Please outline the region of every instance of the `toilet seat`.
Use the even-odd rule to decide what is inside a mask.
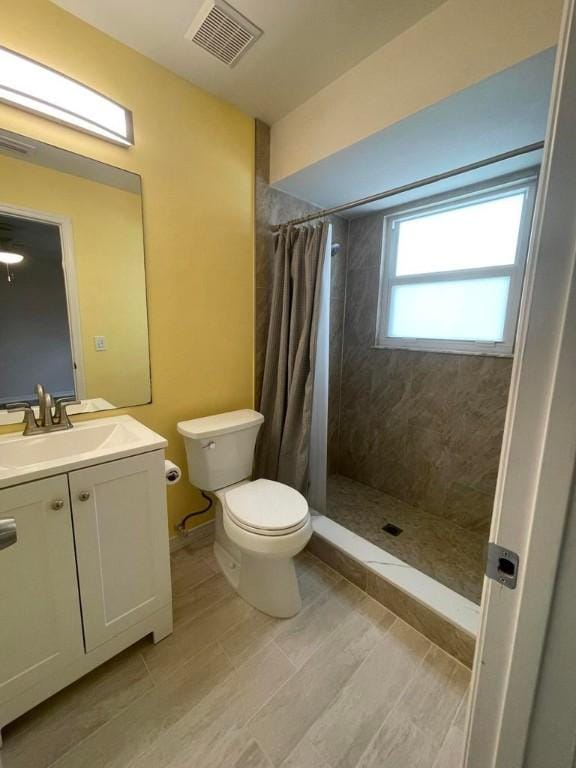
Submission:
[[[298,531],[306,525],[309,519],[309,508],[306,499],[296,490],[282,483],[263,479],[259,479],[236,487],[225,493],[226,513],[234,523],[245,531],[263,536],[283,536]]]

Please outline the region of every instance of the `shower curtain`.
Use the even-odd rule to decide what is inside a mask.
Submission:
[[[255,470],[256,476],[277,480],[292,486],[304,494],[308,493],[310,442],[316,372],[317,341],[322,305],[322,281],[327,252],[330,248],[331,226],[326,223],[314,225],[280,227],[276,237],[274,259],[274,280],[260,409],[265,417],[257,447]]]

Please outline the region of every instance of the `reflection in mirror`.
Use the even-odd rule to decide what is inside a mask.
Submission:
[[[148,403],[151,397],[140,176],[7,132],[0,132],[0,424],[17,422],[21,416],[7,413],[6,406],[15,401],[35,402],[34,385],[40,382],[56,397],[76,397],[82,404],[69,408],[70,413],[101,410]]]

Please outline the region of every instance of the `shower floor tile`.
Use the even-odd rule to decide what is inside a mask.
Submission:
[[[327,516],[357,534],[474,602],[479,603],[481,595],[487,539],[484,534],[465,529],[449,521],[410,505],[383,492],[340,475],[336,474],[329,476],[327,494]],[[387,524],[402,529],[401,533],[395,536],[382,530]]]

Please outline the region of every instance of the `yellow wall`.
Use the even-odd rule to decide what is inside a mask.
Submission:
[[[134,111],[135,147],[126,150],[0,104],[0,126],[142,174],[152,377],[153,404],[126,411],[169,439],[168,455],[185,468],[185,454],[175,426],[178,420],[252,405],[253,390],[253,120],[231,106],[197,88],[45,0],[22,0],[2,3],[0,44],[30,56],[99,90]],[[183,514],[200,507],[203,499],[184,481],[168,490],[171,529]]]
[[[439,7],[274,124],[271,135],[271,178],[274,182],[351,145],[449,96],[556,44],[558,38],[563,0],[447,0]]]
[[[146,403],[150,401],[150,376],[145,286],[141,199],[139,195],[75,176],[0,155],[0,202],[70,219],[80,313],[86,394],[87,398],[101,397],[117,406]],[[96,334],[107,338],[107,351],[96,352],[93,339]],[[129,301],[126,296],[126,286],[130,286]]]

